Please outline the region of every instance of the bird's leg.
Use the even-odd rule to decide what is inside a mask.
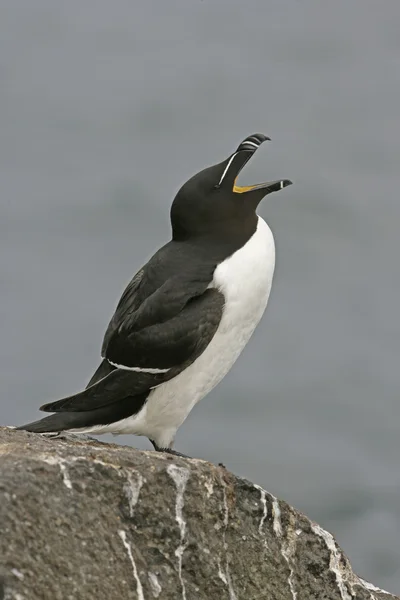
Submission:
[[[192,458],[171,448],[172,447],[165,448],[159,447],[156,443],[155,441],[150,439],[150,440],[156,452],[162,452],[170,454],[176,456],[186,458]]]

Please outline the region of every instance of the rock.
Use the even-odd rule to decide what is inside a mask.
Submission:
[[[192,460],[89,440],[50,438],[0,427],[0,600],[149,600],[156,598],[163,600],[310,600],[314,599],[345,600],[389,600],[395,597],[367,583],[354,574],[348,560],[331,535],[290,506],[251,482],[236,477],[222,467],[200,460]]]

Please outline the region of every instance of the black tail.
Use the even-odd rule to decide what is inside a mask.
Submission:
[[[38,433],[57,432],[75,428],[86,427],[95,424],[107,424],[112,421],[97,420],[106,418],[105,411],[98,411],[87,411],[78,413],[68,412],[51,415],[31,423],[18,427],[17,429]],[[107,360],[103,359],[99,366],[90,380],[87,387],[89,387],[116,369]]]
[[[36,421],[17,427],[18,430],[23,430],[31,432],[40,433],[60,432],[71,429],[86,427],[93,424],[89,418],[89,413],[69,413],[58,413],[48,416]]]
[[[73,395],[53,402],[47,403],[39,408],[45,412],[85,412],[95,410],[115,403],[123,399],[128,395],[140,394],[150,389],[149,381],[154,380],[154,375],[147,373],[138,373],[126,370],[116,369],[91,386]]]
[[[126,397],[110,405],[93,410],[77,412],[61,412],[47,416],[37,421],[19,427],[16,429],[39,433],[59,432],[72,429],[88,428],[92,426],[108,425],[138,413],[145,403],[147,398],[148,392],[139,395]]]
[[[102,425],[107,425],[134,415],[142,408],[153,385],[159,378],[165,376],[146,373],[137,373],[126,370],[116,369],[104,359],[90,381],[86,389],[72,396],[42,406],[41,410],[57,413],[34,422],[18,427],[18,429],[39,433],[58,432],[73,429],[79,429]]]

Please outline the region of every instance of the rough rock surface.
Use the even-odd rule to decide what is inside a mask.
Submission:
[[[109,444],[58,438],[53,439],[0,427],[0,599],[11,600],[149,600],[156,598],[163,600],[314,600],[389,600],[395,597],[365,582],[354,574],[346,557],[330,534],[285,503],[251,482],[236,477],[223,468],[200,460],[191,460]]]

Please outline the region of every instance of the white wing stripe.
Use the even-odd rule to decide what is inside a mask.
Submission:
[[[151,368],[131,367],[112,362],[111,360],[107,359],[110,364],[115,367],[120,369],[133,371],[135,372],[142,373],[157,374],[169,372],[170,368],[165,369]]]

